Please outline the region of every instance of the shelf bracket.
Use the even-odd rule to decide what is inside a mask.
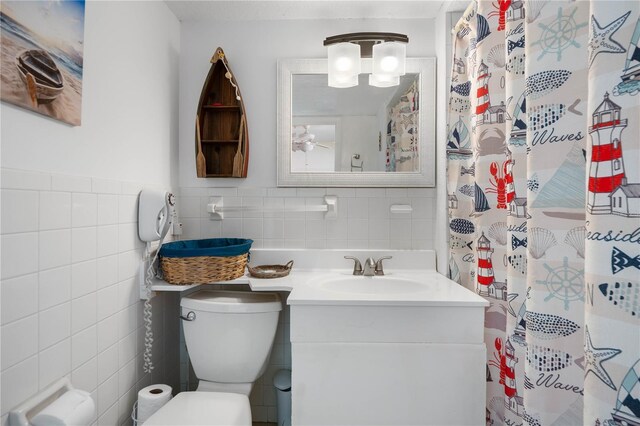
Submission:
[[[207,204],[207,211],[210,215],[210,219],[213,220],[219,221],[224,219],[223,206],[223,197],[216,197],[211,199],[211,202]]]
[[[337,207],[338,209],[337,200],[337,196],[325,196],[324,199],[327,209],[325,216],[324,214],[325,219],[337,219]]]

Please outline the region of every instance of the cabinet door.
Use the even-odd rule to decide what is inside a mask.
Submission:
[[[297,425],[318,424],[345,425],[395,425],[404,424],[427,425],[483,425],[485,409],[485,346],[481,344],[462,345],[397,343],[292,343],[292,422]]]

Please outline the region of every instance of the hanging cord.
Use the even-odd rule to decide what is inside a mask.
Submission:
[[[154,367],[152,360],[153,333],[152,326],[152,307],[151,303],[152,293],[151,287],[153,283],[152,278],[155,274],[154,265],[158,257],[164,238],[163,236],[159,242],[158,248],[151,261],[151,243],[147,241],[145,257],[145,261],[150,259],[145,275],[145,295],[146,299],[143,308],[143,318],[145,330],[145,348],[143,356],[144,361],[143,370],[146,373],[151,373]]]
[[[237,85],[233,82],[233,76],[226,62],[225,57],[223,52],[219,52],[219,57],[227,71],[224,76],[229,80],[231,84],[235,89],[236,98],[237,100],[241,100],[241,98],[239,94],[239,89]]]
[[[233,82],[233,77],[230,71],[228,71],[225,73],[225,77],[229,80],[231,85],[235,88],[236,98],[237,100],[241,100],[241,98],[239,94],[239,89],[237,85]],[[226,63],[225,66],[226,68]]]

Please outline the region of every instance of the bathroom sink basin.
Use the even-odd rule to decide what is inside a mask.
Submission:
[[[324,290],[343,293],[376,294],[380,295],[385,294],[389,295],[393,294],[412,293],[424,291],[427,286],[423,283],[413,279],[400,277],[386,276],[377,276],[373,277],[361,276],[345,276],[330,276],[319,279],[312,284]]]

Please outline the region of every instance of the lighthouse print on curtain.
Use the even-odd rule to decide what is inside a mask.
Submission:
[[[446,152],[447,160],[450,244],[449,273],[452,278],[490,301],[485,317],[485,341],[487,348],[487,425],[640,425],[640,136],[640,1],[614,1],[482,0],[473,3],[455,27]]]

